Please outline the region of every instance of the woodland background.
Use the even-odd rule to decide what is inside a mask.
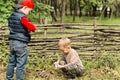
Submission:
[[[65,80],[67,79],[63,76],[61,71],[58,72],[54,70],[54,64],[53,64],[61,54],[57,48],[57,44],[58,40],[62,37],[67,37],[71,39],[72,41],[72,47],[76,49],[77,50],[85,68],[85,72],[83,76],[75,79],[76,80],[120,80],[120,26],[120,0],[34,0],[35,4],[35,6],[33,10],[28,17],[37,27],[37,31],[35,33],[31,33],[32,35],[32,39],[30,43],[28,44],[30,53],[29,51],[28,63],[25,69],[25,80]],[[0,80],[5,80],[5,75],[9,52],[8,36],[9,32],[8,27],[8,18],[10,15],[14,10],[12,7],[13,6],[17,3],[17,0],[0,0]]]

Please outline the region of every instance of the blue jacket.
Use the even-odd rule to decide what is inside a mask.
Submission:
[[[26,29],[28,28],[24,28],[26,27],[22,25],[21,22],[20,22],[22,17],[26,15],[22,12],[18,10],[14,12],[13,12],[9,18],[8,23],[9,29],[10,31],[9,40],[17,40],[25,42],[29,43],[28,42],[30,41],[31,37],[28,30]]]

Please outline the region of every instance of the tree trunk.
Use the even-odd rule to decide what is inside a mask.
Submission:
[[[104,13],[104,17],[107,17],[107,7],[105,7]]]
[[[97,9],[96,11],[97,5],[96,5],[94,6],[93,7],[93,11],[91,12],[93,12],[92,16],[96,17],[96,13]]]
[[[60,23],[63,23],[64,22],[65,10],[66,0],[62,0],[62,8],[61,19]]]
[[[82,0],[78,0],[79,12],[79,17],[83,16],[82,15],[82,8],[80,2]]]
[[[53,19],[56,23],[57,21],[56,17],[55,12],[50,12],[50,13],[52,17],[52,21]]]
[[[57,0],[51,0],[51,6],[55,7],[54,8],[54,11],[52,12],[50,12],[50,14],[52,18],[52,21],[53,19],[56,23],[57,21],[56,17],[57,13]]]
[[[75,22],[75,18],[77,15],[77,0],[73,0],[75,1],[74,4],[74,13],[73,18],[73,22]]]
[[[68,13],[67,9],[68,11],[68,5],[66,3],[65,12],[66,17],[68,15],[67,11]]]
[[[53,0],[52,2],[52,6],[54,6],[55,13],[57,16],[57,11],[58,5],[57,4],[57,0]]]
[[[73,2],[74,1],[70,0],[70,14],[72,17],[72,10],[73,8],[72,9],[73,5],[72,7]]]

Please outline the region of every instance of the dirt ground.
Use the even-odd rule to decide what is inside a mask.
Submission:
[[[5,80],[6,69],[2,67],[0,67],[0,80]]]

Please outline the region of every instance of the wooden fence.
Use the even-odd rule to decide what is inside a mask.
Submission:
[[[37,31],[35,33],[31,33],[32,35],[32,39],[30,43],[27,45],[29,45],[29,49],[31,54],[38,53],[57,53],[58,51],[57,44],[58,40],[62,37],[67,37],[71,39],[72,43],[72,47],[78,51],[79,52],[89,52],[104,51],[115,52],[119,52],[120,50],[120,30],[119,25],[97,24],[48,24],[46,25],[36,25],[37,27]],[[8,27],[6,26],[0,26],[0,44],[3,44],[3,42],[8,42],[8,33],[9,35]]]

